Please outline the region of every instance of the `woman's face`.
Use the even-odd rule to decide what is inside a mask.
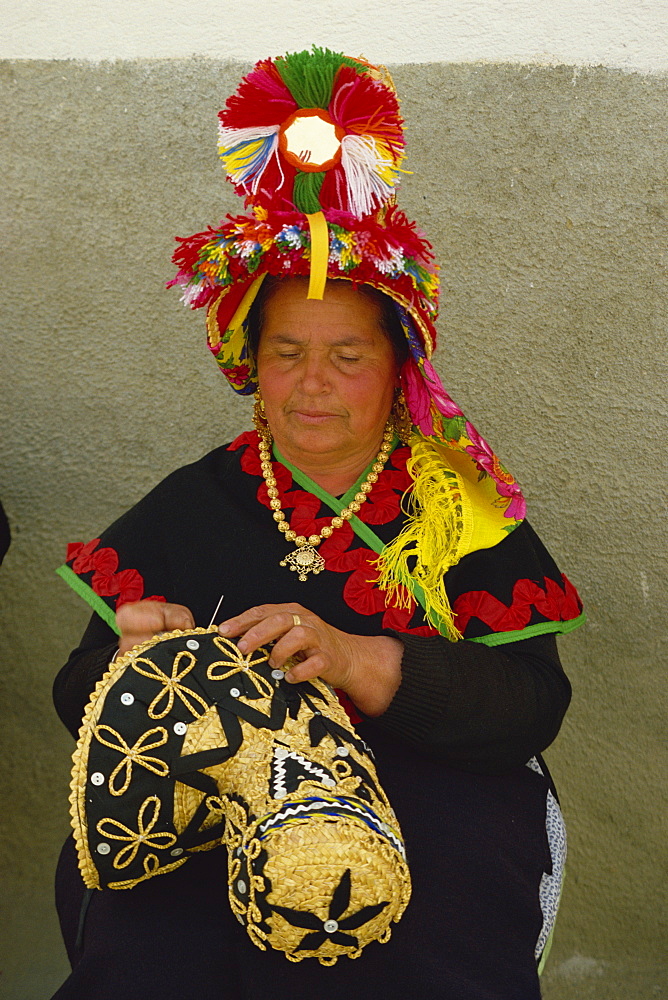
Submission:
[[[379,448],[384,428],[392,406],[398,371],[391,343],[379,324],[379,306],[347,282],[327,282],[324,300],[307,300],[307,279],[294,278],[281,281],[265,304],[257,359],[259,383],[271,432],[280,450],[295,462],[300,457],[321,457],[328,462],[338,456],[349,461],[352,455],[371,454]]]

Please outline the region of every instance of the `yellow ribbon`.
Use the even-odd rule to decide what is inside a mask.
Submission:
[[[327,274],[329,254],[329,236],[327,222],[322,211],[311,214],[306,214],[310,232],[311,254],[309,284],[307,299],[323,299]]]

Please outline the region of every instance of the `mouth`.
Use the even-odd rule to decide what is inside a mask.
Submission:
[[[317,425],[324,423],[329,420],[340,418],[340,414],[330,412],[300,409],[294,409],[291,412],[297,419],[306,424]]]

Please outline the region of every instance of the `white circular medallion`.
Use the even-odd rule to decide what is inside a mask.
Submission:
[[[237,889],[240,894],[245,894],[247,890],[247,886],[245,881],[243,879],[239,879],[236,884]]]
[[[338,922],[333,919],[329,919],[324,922],[323,927],[324,931],[329,934],[333,933],[338,930]]]
[[[110,844],[102,842],[97,845],[96,851],[101,855],[108,855],[111,850]]]
[[[336,750],[337,756],[342,757],[346,757],[349,755],[349,751],[347,747],[343,746],[339,746]]]
[[[187,725],[182,722],[178,722],[173,725],[173,730],[176,735],[181,736],[185,735],[187,731]]]
[[[282,132],[282,141],[287,159],[295,165],[316,170],[331,163],[334,158],[338,156],[341,145],[335,124],[330,120],[326,120],[329,116],[319,109],[317,112],[297,114],[292,121]]]
[[[230,695],[235,698],[236,698],[240,697],[241,693],[240,689],[234,687],[230,689]]]
[[[96,786],[104,785],[105,778],[104,774],[100,772],[93,772],[90,779],[92,784]]]
[[[190,639],[186,641],[186,647],[190,650],[196,650],[200,648],[200,645],[198,641],[194,639]]]
[[[126,693],[121,694],[120,699],[121,703],[125,706],[129,706],[133,704],[135,699],[132,693],[128,692],[124,692]]]

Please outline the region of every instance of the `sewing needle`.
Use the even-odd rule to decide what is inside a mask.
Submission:
[[[221,595],[217,605],[207,628],[211,628],[221,606],[224,597],[224,593]]]

